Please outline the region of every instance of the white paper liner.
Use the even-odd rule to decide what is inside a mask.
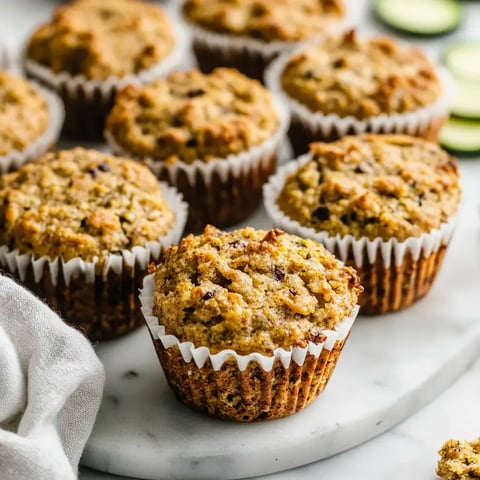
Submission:
[[[59,137],[63,123],[65,114],[63,104],[60,98],[55,94],[33,82],[28,81],[46,101],[49,114],[49,123],[44,133],[38,138],[21,151],[17,150],[12,151],[7,154],[0,157],[0,173],[3,173],[20,168],[24,164],[46,153],[51,147],[55,145]]]
[[[133,158],[139,161],[144,161],[155,174],[160,177],[162,173],[166,170],[170,182],[176,184],[179,176],[183,173],[187,177],[189,184],[193,187],[199,174],[204,180],[206,185],[210,186],[214,175],[218,175],[222,181],[226,182],[232,172],[236,177],[253,169],[259,161],[266,164],[270,161],[270,156],[280,148],[289,125],[289,114],[287,108],[277,97],[273,96],[274,106],[278,114],[279,122],[277,129],[269,138],[260,144],[238,154],[232,154],[224,158],[213,159],[207,163],[197,159],[190,164],[181,161],[168,165],[164,162],[150,158],[136,157],[119,145],[111,133],[107,131],[103,132],[112,152],[117,155]]]
[[[352,116],[342,117],[336,114],[324,114],[320,112],[314,112],[284,92],[281,85],[281,75],[288,62],[293,56],[314,45],[322,42],[318,40],[300,46],[294,51],[283,54],[270,63],[265,73],[265,83],[268,88],[282,97],[283,101],[287,104],[293,119],[301,123],[305,129],[309,130],[313,134],[320,132],[322,136],[327,138],[333,135],[340,137],[349,134],[358,134],[367,132],[404,133],[412,135],[427,131],[433,120],[448,116],[454,88],[452,79],[449,73],[443,68],[436,66],[436,70],[444,92],[433,104],[405,113],[375,115],[362,121]]]
[[[395,266],[401,265],[405,256],[408,252],[412,255],[413,261],[417,261],[421,255],[427,257],[449,243],[455,227],[457,216],[450,218],[448,222],[441,224],[440,229],[434,229],[417,237],[411,237],[401,242],[394,238],[384,242],[379,236],[373,240],[366,238],[356,239],[351,235],[342,236],[338,235],[332,236],[324,231],[318,231],[312,228],[303,226],[283,213],[275,202],[284,186],[288,176],[310,161],[312,155],[308,153],[280,167],[276,173],[270,177],[268,181],[263,187],[264,204],[268,215],[275,225],[288,232],[296,234],[304,238],[309,238],[321,243],[330,251],[334,253],[338,249],[340,259],[345,263],[351,250],[357,267],[362,267],[365,254],[370,264],[374,264],[380,254],[385,268],[390,268],[393,251]]]
[[[114,93],[128,84],[136,85],[149,83],[157,78],[162,77],[181,66],[187,55],[189,44],[189,36],[181,22],[172,15],[167,15],[174,33],[175,46],[168,56],[163,59],[157,64],[150,68],[124,77],[110,77],[105,80],[88,79],[85,75],[72,75],[66,72],[56,73],[47,67],[38,63],[31,59],[25,57],[25,70],[30,75],[56,91],[66,91],[70,97],[77,97],[79,92],[83,92],[85,99],[98,101],[96,95],[101,94],[103,101],[108,101]]]
[[[177,345],[184,361],[188,363],[193,360],[198,368],[202,368],[209,359],[215,372],[220,370],[223,364],[232,357],[237,363],[240,371],[244,371],[250,362],[255,361],[266,371],[271,371],[276,359],[280,360],[284,368],[289,368],[291,360],[301,367],[309,354],[318,358],[324,348],[329,351],[333,349],[337,341],[342,341],[346,339],[358,314],[359,306],[355,307],[352,315],[337,323],[334,330],[324,330],[320,333],[326,336],[325,342],[316,344],[310,341],[307,347],[295,347],[290,350],[279,348],[274,350],[273,355],[269,356],[258,353],[254,353],[247,355],[241,355],[230,349],[223,350],[215,354],[211,353],[207,346],[196,347],[192,342],[180,342],[178,338],[172,335],[166,335],[164,326],[159,323],[159,318],[153,315],[155,283],[155,273],[145,276],[143,287],[140,294],[141,308],[150,332],[154,340],[160,340],[165,349]]]
[[[281,53],[287,51],[291,51],[305,42],[303,41],[273,41],[269,42],[245,36],[238,36],[231,34],[215,32],[204,28],[184,17],[192,32],[193,41],[209,49],[222,51],[222,55],[227,55],[233,52],[241,54],[248,54],[254,56],[260,56],[267,62],[272,58]],[[314,39],[319,39],[327,35],[342,31],[352,25],[352,21],[348,16],[343,19],[333,21],[323,33],[315,36]]]
[[[142,270],[146,269],[151,259],[157,259],[163,248],[176,243],[180,240],[187,219],[188,207],[181,196],[175,188],[160,181],[160,188],[164,198],[175,214],[175,223],[168,233],[156,241],[149,241],[145,247],[136,246],[129,250],[124,250],[119,254],[110,254],[104,264],[102,272],[103,280],[107,278],[110,270],[121,276],[124,264],[130,266],[138,265]],[[37,284],[44,274],[44,266],[48,265],[52,283],[56,286],[59,274],[63,273],[65,284],[69,285],[71,279],[83,275],[87,284],[95,283],[97,260],[90,262],[84,261],[81,257],[74,258],[66,262],[58,257],[52,260],[47,256],[37,258],[32,254],[22,254],[17,250],[12,251],[4,244],[0,249],[0,264],[8,267],[11,273],[18,272],[21,281],[25,280],[29,265],[33,266],[34,279]],[[62,269],[59,268],[61,262]]]

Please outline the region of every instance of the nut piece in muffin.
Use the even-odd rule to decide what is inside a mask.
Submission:
[[[107,120],[106,137],[113,151],[119,154],[145,161],[159,178],[172,184],[182,193],[190,208],[187,230],[199,232],[209,223],[222,227],[234,225],[246,219],[260,204],[262,186],[274,171],[288,116],[269,91],[258,82],[233,69],[218,68],[208,75],[195,70],[185,72],[176,72],[145,86],[128,86],[117,96],[114,107]]]
[[[274,107],[271,94],[257,81],[244,76],[234,69],[218,68],[210,74],[203,74],[196,70],[172,73],[165,79],[159,79],[150,84],[142,86],[129,85],[119,93],[106,124],[107,131],[124,151],[137,158],[149,158],[171,164],[178,161],[189,163],[199,160],[205,162],[239,153],[263,142],[277,130],[279,123],[278,115]]]
[[[268,0],[188,0],[184,3],[183,10],[185,15],[188,20],[205,28],[216,32],[248,37],[262,40],[266,42],[277,41],[299,41],[307,39],[318,34],[326,29],[328,25],[342,18],[345,14],[345,8],[343,0],[279,0],[275,2]]]
[[[200,69],[207,73],[220,66],[235,67],[250,77],[263,81],[264,70],[273,58],[296,45],[313,37],[337,30],[341,27],[346,12],[343,0],[281,0],[277,1],[263,0],[185,0],[183,7],[183,13],[185,18],[193,28],[193,49]]]
[[[316,141],[333,141],[347,134],[374,133],[403,133],[435,141],[442,126],[448,117],[448,99],[446,88],[434,64],[418,48],[399,44],[387,37],[359,38],[353,29],[343,34],[329,37],[302,47],[292,54],[286,54],[272,63],[266,75],[266,84],[275,91],[280,89],[291,112],[292,120],[289,135],[295,155],[307,152],[309,143]]]
[[[166,57],[173,49],[175,41],[170,23],[161,9],[154,5],[138,0],[76,0],[70,4],[57,9],[52,19],[38,28],[30,39],[27,51],[27,57],[49,68],[55,73],[66,72],[72,75],[83,75],[90,79],[106,80],[110,77],[123,77],[150,68]]]
[[[202,235],[185,237],[178,247],[168,248],[153,276],[146,279],[141,299],[153,297],[153,312],[144,303],[146,318],[156,350],[170,386],[183,402],[196,409],[218,417],[244,422],[278,418],[295,413],[309,404],[322,392],[330,377],[350,331],[355,315],[358,296],[362,291],[355,270],[343,265],[319,243],[276,230],[264,231],[249,227],[226,233],[208,225]]]
[[[301,224],[319,231],[326,231],[330,235],[352,235],[357,239],[366,237],[372,240],[378,237],[385,241],[393,237],[401,242],[410,237],[419,237],[424,233],[438,228],[456,214],[460,199],[460,188],[457,161],[436,144],[412,137],[400,135],[382,135],[366,134],[357,136],[348,136],[332,143],[311,143],[311,159],[287,179],[284,187],[276,202],[283,212]]]
[[[176,214],[164,199],[155,176],[146,167],[128,159],[116,158],[96,151],[77,148],[48,154],[14,172],[0,176],[0,269],[10,274],[60,312],[65,321],[81,329],[91,340],[100,340],[120,336],[143,323],[136,292],[146,273],[148,260],[158,255],[161,241],[175,226]],[[25,261],[16,262],[21,256]]]
[[[349,265],[353,265],[359,273],[365,292],[361,298],[361,312],[365,314],[379,314],[406,308],[428,293],[441,266],[446,249],[452,236],[461,195],[457,161],[436,144],[417,138],[400,135],[365,134],[357,136],[348,136],[331,143],[314,143],[310,145],[311,152],[290,166],[282,167],[265,188],[265,204],[275,224],[294,233],[320,241]]]
[[[480,479],[480,439],[469,442],[461,442],[457,440],[448,440],[442,447],[439,452],[440,458],[437,468],[437,475],[448,480],[461,480]]]

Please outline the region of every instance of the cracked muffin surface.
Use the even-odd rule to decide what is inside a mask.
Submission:
[[[16,171],[0,177],[0,243],[23,254],[30,253],[37,257],[47,256],[51,259],[59,257],[65,261],[78,257],[86,261],[97,261],[98,266],[102,265],[110,253],[118,253],[122,250],[130,250],[135,246],[145,246],[147,242],[157,240],[168,232],[174,223],[175,214],[164,200],[158,186],[158,181],[148,168],[131,160],[113,157],[97,151],[78,148],[48,154]]]
[[[231,348],[240,354],[259,353],[270,355],[277,347],[289,350],[295,346],[305,347],[310,342],[319,343],[324,340],[321,330],[334,328],[339,321],[351,315],[361,290],[355,270],[342,264],[319,243],[275,230],[265,231],[246,228],[230,232],[224,232],[208,225],[203,234],[196,236],[190,235],[184,238],[179,245],[167,249],[155,273],[154,315],[158,316],[167,333],[174,335],[181,341],[191,341],[196,346],[207,346],[212,353]]]
[[[0,71],[0,155],[6,155],[15,150],[21,151],[44,134],[48,127],[50,118],[48,106],[45,99],[37,89],[26,80],[11,74],[5,71]]]
[[[437,469],[437,475],[448,480],[461,480],[480,479],[480,438],[471,442],[466,441],[462,442],[452,439],[447,441],[438,452],[441,458],[438,462]]]
[[[27,57],[49,68],[56,73],[67,72],[73,75],[83,74],[90,79],[104,80],[110,77],[123,77],[149,68],[162,61],[173,50],[175,43],[173,31],[168,19],[158,6],[139,0],[77,0],[70,4],[58,8],[50,21],[42,25],[35,31],[30,39],[27,51]]]
[[[341,117],[352,116],[358,119],[363,119],[383,114],[406,113],[433,104],[443,94],[443,88],[432,63],[420,49],[413,47],[401,46],[388,37],[379,37],[368,39],[360,39],[353,30],[339,36],[332,36],[322,42],[310,46],[295,55],[289,60],[281,74],[281,87],[287,95],[307,107],[310,111],[326,114],[336,114]]]
[[[379,237],[386,241],[393,237],[400,241],[413,237],[417,237],[441,226],[456,214],[461,197],[457,161],[435,143],[403,135],[387,135],[365,134],[357,136],[348,136],[331,143],[314,143],[310,145],[311,160],[288,177],[277,201],[279,208],[288,216],[302,225],[334,235],[352,235],[357,238],[367,237],[372,240]]]
[[[207,29],[220,33],[225,33],[259,39],[269,42],[277,40],[284,41],[297,41],[306,39],[322,32],[345,16],[345,6],[343,0],[278,0],[274,2],[270,0],[188,0],[184,3],[183,10],[187,19]]]
[[[179,161],[191,163],[198,159],[205,162],[239,153],[263,142],[275,133],[279,125],[279,118],[274,106],[272,96],[258,81],[249,78],[233,69],[218,68],[208,75],[195,70],[171,73],[166,79],[160,79],[148,85],[138,87],[130,85],[120,92],[107,121],[106,129],[117,144],[134,157],[147,158],[173,163]]]

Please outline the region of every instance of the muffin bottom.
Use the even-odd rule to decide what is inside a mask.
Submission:
[[[292,115],[288,134],[295,156],[299,156],[308,152],[310,143],[315,142],[332,142],[340,138],[345,135],[355,135],[359,133],[374,133],[383,134],[391,133],[405,134],[426,139],[427,140],[437,142],[440,130],[448,118],[447,116],[440,116],[433,118],[426,127],[419,125],[417,129],[413,132],[406,126],[404,130],[400,129],[393,131],[385,126],[381,127],[374,132],[369,130],[362,132],[358,132],[355,128],[351,127],[342,135],[333,127],[329,135],[324,135],[321,129],[312,126],[308,126],[297,117]]]
[[[95,275],[94,283],[87,283],[84,276],[80,274],[72,277],[67,285],[62,271],[63,267],[59,261],[59,274],[55,285],[52,280],[49,267],[45,265],[40,280],[36,283],[32,265],[28,267],[23,281],[16,270],[14,274],[4,266],[0,266],[0,271],[12,277],[20,284],[31,291],[46,303],[51,308],[57,312],[66,323],[79,330],[92,341],[101,341],[116,338],[126,334],[143,324],[143,318],[137,293],[143,282],[143,277],[148,273],[147,269],[143,270],[123,265],[121,276],[110,270],[105,279],[100,275]]]
[[[241,371],[233,357],[226,361],[219,370],[215,370],[209,359],[202,368],[198,368],[193,361],[185,363],[177,345],[165,349],[160,340],[153,340],[158,357],[163,368],[169,385],[180,400],[189,407],[215,417],[242,422],[250,422],[276,419],[290,415],[301,410],[310,404],[324,389],[332,375],[339,356],[348,337],[337,341],[330,352],[324,347],[318,357],[308,353],[302,367],[292,361],[287,369],[277,358],[271,371],[266,371],[255,361],[250,362],[245,370]]]

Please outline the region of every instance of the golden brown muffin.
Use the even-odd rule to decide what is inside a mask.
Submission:
[[[48,154],[17,171],[0,177],[0,243],[1,247],[0,270],[10,275],[45,301],[49,306],[58,311],[66,322],[79,329],[92,340],[104,340],[120,336],[143,324],[137,292],[147,271],[148,262],[157,260],[164,240],[177,241],[171,235],[184,225],[177,225],[176,214],[163,198],[156,178],[146,167],[128,159],[112,157],[100,152],[78,148]],[[20,256],[25,260],[17,264],[14,260]]]
[[[163,11],[157,6],[138,0],[77,0],[70,4],[57,9],[51,21],[40,26],[30,39],[27,51],[27,57],[49,68],[55,73],[66,72],[72,75],[83,75],[90,79],[104,80],[110,77],[122,77],[140,72],[161,62],[173,49],[175,42],[172,29]]]
[[[25,80],[4,71],[0,71],[0,155],[6,155],[15,150],[21,151],[44,134],[47,129],[50,119],[48,106],[45,99],[38,90]]]
[[[195,70],[185,72],[176,72],[145,86],[127,86],[117,97],[114,107],[107,120],[106,129],[120,147],[131,155],[138,158],[150,158],[171,164],[179,161],[191,164],[196,160],[208,162],[216,158],[224,158],[231,154],[237,154],[263,142],[278,129],[279,117],[273,105],[272,96],[258,81],[250,79],[233,69],[218,68],[208,75]]]
[[[386,241],[393,237],[402,242],[410,237],[419,237],[424,233],[438,228],[456,214],[460,199],[460,188],[457,161],[436,144],[421,139],[400,135],[384,135],[367,134],[358,136],[349,136],[332,143],[311,143],[311,160],[288,178],[282,191],[277,200],[278,205],[284,213],[301,224],[319,231],[326,231],[330,236],[351,234],[357,239],[366,237],[372,240],[379,237]]]
[[[444,444],[439,452],[440,458],[437,468],[437,475],[448,480],[461,480],[480,479],[480,439],[469,442],[461,442],[457,440],[449,440]]]
[[[298,41],[306,39],[318,34],[326,29],[331,23],[340,20],[345,14],[345,8],[343,0],[281,0],[277,1],[265,0],[186,0],[183,8],[186,18],[193,23],[215,32],[231,34],[237,36],[244,36],[269,42],[278,40],[285,41]]]
[[[350,116],[363,120],[377,115],[410,112],[434,103],[443,94],[442,85],[430,60],[418,48],[401,46],[387,36],[362,40],[357,37],[353,30],[342,35],[330,37],[323,42],[312,45],[292,57],[282,72],[280,81],[282,88],[289,96],[307,107],[311,111],[326,114],[335,114],[341,117]]]
[[[170,385],[181,401],[197,410],[222,418],[245,422],[279,418],[295,413],[308,405],[323,391],[331,376],[348,336],[357,310],[355,306],[361,290],[356,272],[340,263],[319,244],[278,230],[262,231],[247,227],[226,233],[208,225],[202,235],[185,237],[178,247],[168,248],[154,275],[146,280],[142,299],[149,298],[144,310],[158,356]]]

